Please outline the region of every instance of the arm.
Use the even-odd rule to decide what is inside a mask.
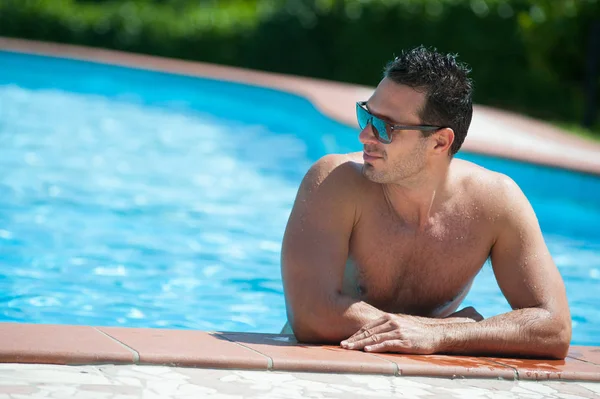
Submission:
[[[455,353],[521,355],[564,358],[567,353],[571,337],[571,322],[564,284],[546,246],[535,214],[524,194],[513,181],[505,177],[499,191],[504,194],[499,196],[505,205],[499,232],[491,253],[493,269],[500,288],[511,306],[513,311],[476,323],[437,327],[442,339],[439,352]]]
[[[342,294],[343,274],[348,257],[350,237],[355,223],[359,217],[357,203],[362,185],[362,177],[346,156],[330,155],[321,159],[309,170],[300,186],[283,239],[281,265],[288,320],[298,340],[304,342],[333,342],[337,343],[353,334],[365,324],[384,315],[385,313],[363,302]]]

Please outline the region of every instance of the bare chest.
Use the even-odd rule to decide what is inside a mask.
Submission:
[[[353,232],[350,244],[350,257],[346,266],[345,287],[354,291],[355,296],[384,311],[438,317],[452,312],[466,295],[473,279],[487,259],[491,247],[490,234],[486,234],[486,225],[475,217],[467,215],[438,215],[426,229],[417,232],[413,229],[408,228],[390,214],[374,212],[363,217]]]

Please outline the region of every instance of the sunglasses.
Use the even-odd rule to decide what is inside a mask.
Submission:
[[[392,141],[392,133],[403,130],[415,130],[429,132],[441,129],[442,127],[425,125],[393,125],[371,114],[366,106],[367,102],[366,101],[356,102],[356,108],[358,123],[360,128],[365,129],[370,122],[374,134],[378,141],[384,144],[390,144]]]

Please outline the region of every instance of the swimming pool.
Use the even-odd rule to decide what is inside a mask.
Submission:
[[[305,99],[283,92],[250,86],[55,58],[0,52],[0,187],[0,321],[263,332],[278,332],[286,319],[279,265],[280,241],[299,182],[310,164],[326,153],[361,150],[356,131],[322,115]],[[536,210],[548,244],[567,285],[574,325],[573,344],[600,345],[600,312],[597,308],[600,284],[600,178],[465,153],[463,157],[510,175],[521,185]],[[510,310],[496,284],[490,266],[486,264],[465,301],[487,316]]]

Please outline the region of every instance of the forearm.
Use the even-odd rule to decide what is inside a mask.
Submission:
[[[310,312],[306,311],[299,315],[291,324],[295,335],[301,342],[338,343],[354,334],[365,325],[385,315],[387,313],[367,303],[341,294],[330,299],[327,306],[312,306]],[[474,319],[467,317],[455,317],[451,315],[445,318],[432,318],[416,316],[411,316],[426,324],[433,325],[438,325],[456,323],[475,323]]]
[[[489,354],[515,356],[535,356],[557,358],[565,358],[571,337],[571,328],[569,323],[559,320],[546,310],[537,308],[527,308],[513,311],[475,323],[440,324],[432,326],[439,338],[438,353],[473,355]]]
[[[422,317],[414,316],[420,321],[426,324],[433,325],[440,325],[460,323],[475,323],[476,321],[470,318],[464,317],[456,317],[438,318],[434,318]]]

